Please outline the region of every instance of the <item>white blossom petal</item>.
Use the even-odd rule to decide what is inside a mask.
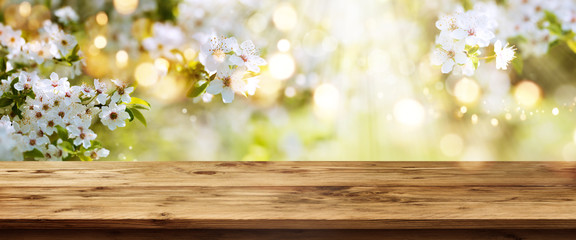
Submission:
[[[206,89],[206,92],[215,95],[221,93],[223,90],[223,85],[224,87],[222,80],[218,79],[214,79],[216,80],[211,81]]]
[[[225,87],[224,89],[223,87],[222,93],[221,91],[223,102],[226,103],[231,103],[234,99],[234,91],[229,87]]]

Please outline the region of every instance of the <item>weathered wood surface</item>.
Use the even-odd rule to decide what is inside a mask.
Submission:
[[[160,230],[156,229],[122,230],[6,230],[0,230],[0,240],[100,240],[106,239],[129,240],[574,240],[576,236],[576,230],[454,230],[337,230],[216,230]]]
[[[561,229],[576,228],[576,163],[564,162],[493,162],[477,163],[435,162],[138,162],[29,162],[25,163],[0,163],[0,228],[77,228],[142,229],[146,228],[229,229],[477,229],[481,228],[502,229]]]

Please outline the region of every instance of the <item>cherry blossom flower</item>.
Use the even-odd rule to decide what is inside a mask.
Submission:
[[[258,66],[265,65],[266,61],[259,56],[254,45],[252,41],[249,40],[242,43],[239,48],[241,50],[234,55],[230,56],[230,61],[231,63],[240,67],[242,66],[246,66],[248,70],[257,73],[261,70]]]
[[[234,93],[236,92],[243,93],[244,91],[245,84],[242,78],[246,71],[244,68],[239,68],[233,69],[226,67],[222,68],[217,72],[216,79],[210,82],[208,88],[207,86],[206,92],[213,95],[221,94],[224,103],[231,103],[234,99]]]
[[[69,6],[66,6],[55,11],[54,14],[58,19],[58,21],[59,21],[65,24],[68,24],[72,22],[77,22],[79,18],[75,11]]]
[[[126,127],[126,120],[130,117],[126,110],[126,105],[122,104],[117,106],[115,102],[113,102],[108,106],[103,106],[101,111],[99,115],[101,122],[111,130],[113,130],[119,127]]]
[[[84,148],[89,148],[91,145],[91,141],[95,139],[97,136],[93,131],[82,126],[70,126],[66,128],[69,132],[69,136],[74,139],[73,143],[75,144],[73,145],[81,145],[81,143]]]
[[[64,158],[68,156],[68,153],[61,148],[57,146],[51,144],[46,146],[48,147],[43,151],[46,159],[48,161],[62,161],[63,159]],[[60,144],[62,141],[60,138],[59,140]]]
[[[108,99],[107,91],[107,86],[104,82],[100,82],[99,79],[95,79],[94,82],[95,89],[96,93],[96,101],[100,104],[104,104],[106,103]]]
[[[205,66],[207,72],[214,73],[219,68],[221,64],[225,62],[227,54],[233,51],[235,52],[239,49],[237,41],[234,37],[228,38],[222,37],[218,37],[214,35],[209,38],[209,40],[203,45],[202,45],[199,57],[200,62]]]
[[[96,149],[89,151],[85,152],[84,155],[89,157],[94,160],[98,160],[98,159],[106,157],[109,155],[110,151],[104,148],[98,148],[100,149]]]
[[[508,43],[507,42],[505,46],[502,46],[502,42],[499,40],[497,40],[494,45],[494,50],[496,54],[496,68],[499,69],[506,70],[509,62],[514,59],[514,48],[512,47],[508,47]]]
[[[474,11],[467,11],[463,17],[457,19],[457,23],[458,27],[451,35],[453,37],[460,40],[464,39],[467,45],[473,46],[477,45],[480,47],[486,47],[490,44],[490,40],[494,38],[495,36],[492,30],[488,25],[488,20],[485,15],[481,15]]]
[[[19,76],[18,77],[18,81],[14,86],[15,89],[19,91],[27,90],[31,90],[36,83],[39,79],[39,77],[35,74],[34,73],[20,72]]]
[[[431,58],[432,65],[442,65],[441,69],[442,73],[449,73],[453,69],[455,64],[465,64],[467,60],[467,55],[464,51],[465,43],[462,41],[454,40],[441,34],[438,39],[438,43],[443,47],[439,48],[436,48]]]
[[[51,53],[58,58],[61,58],[67,56],[70,52],[77,44],[77,42],[75,38],[71,35],[61,32],[57,33],[52,36],[52,40],[54,41],[56,47],[55,49],[53,48]]]
[[[48,137],[43,134],[42,132],[32,130],[29,134],[24,136],[24,140],[23,141],[25,145],[23,147],[25,151],[29,151],[35,149],[39,149],[37,150],[43,149],[45,145],[49,143],[49,141]]]
[[[117,80],[111,80],[117,87],[117,89],[114,93],[111,98],[112,103],[122,102],[127,103],[131,102],[130,92],[131,94],[134,90],[134,87],[127,87],[127,86],[124,82]]]
[[[153,36],[145,39],[142,41],[142,45],[154,58],[162,56],[172,59],[175,57],[171,51],[180,47],[184,44],[184,34],[181,29],[177,26],[172,25],[167,23],[163,23],[155,22],[152,27]]]

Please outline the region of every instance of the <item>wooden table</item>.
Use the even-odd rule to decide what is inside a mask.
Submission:
[[[570,162],[5,162],[0,164],[0,240],[23,239],[241,239],[333,239],[511,239],[576,239],[576,213],[576,163]]]

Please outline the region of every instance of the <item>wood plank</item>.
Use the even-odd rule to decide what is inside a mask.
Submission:
[[[576,230],[141,230],[43,230],[0,230],[0,234],[3,240],[75,240],[79,239],[86,240],[118,239],[127,240],[158,240],[162,239],[177,240],[291,240],[297,239],[314,240],[402,240],[516,240],[524,239],[535,240],[573,240],[576,236]]]
[[[32,162],[28,163],[0,163],[0,228],[162,228],[275,229],[462,229],[466,228],[527,229],[561,229],[576,228],[576,196],[575,165],[567,162],[494,162],[472,167],[453,162],[181,162],[159,163],[98,162],[92,163],[62,162]]]
[[[0,162],[0,186],[179,186],[452,186],[456,184],[471,186],[550,186],[565,185],[576,186],[576,162],[412,162],[136,162]]]

